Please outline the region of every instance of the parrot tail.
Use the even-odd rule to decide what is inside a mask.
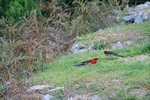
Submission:
[[[123,57],[125,56],[120,55],[116,55],[116,56]]]
[[[84,66],[86,64],[83,63],[81,64],[76,64],[73,66]]]

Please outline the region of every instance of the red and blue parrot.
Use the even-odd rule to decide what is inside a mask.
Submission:
[[[75,64],[75,66],[80,66],[93,64],[97,63],[97,62],[99,58],[95,58],[93,59],[92,59],[85,61],[80,64]]]
[[[115,56],[123,57],[125,56],[119,55],[118,54],[111,51],[104,51],[104,55],[105,54],[108,56],[114,55]]]

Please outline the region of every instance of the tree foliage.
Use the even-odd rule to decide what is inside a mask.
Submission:
[[[9,18],[12,17],[17,20],[18,19],[23,16],[25,15],[29,15],[29,13],[35,6],[36,8],[37,2],[36,0],[12,0],[14,1],[10,0],[1,0],[0,3],[1,7],[0,5],[0,9],[1,13],[0,11],[0,17],[3,17],[1,16]]]

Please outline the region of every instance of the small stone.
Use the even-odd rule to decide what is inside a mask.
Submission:
[[[54,100],[54,97],[52,95],[48,94],[47,93],[44,97],[43,95],[43,100]]]
[[[96,32],[100,33],[104,31],[103,29],[100,29]]]
[[[119,42],[116,43],[116,44],[112,46],[112,49],[119,48],[120,48],[124,46]]]
[[[128,45],[133,45],[135,43],[132,41],[125,41],[124,43],[123,41],[123,46]]]
[[[100,97],[97,95],[96,95],[91,99],[94,100],[100,100]]]
[[[50,85],[35,85],[37,86],[33,86],[29,88],[26,92],[37,91],[38,90],[42,90],[48,88],[52,88],[52,86]]]
[[[70,97],[66,100],[74,100],[72,99],[74,98]]]

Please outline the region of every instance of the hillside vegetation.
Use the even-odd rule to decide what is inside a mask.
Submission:
[[[33,99],[39,95],[43,98],[46,94],[50,94],[59,99],[67,99],[71,97],[76,100],[82,99],[85,95],[87,99],[91,99],[94,95],[98,95],[103,99],[116,99],[120,98],[127,99],[149,99],[150,79],[149,69],[150,63],[150,41],[150,22],[148,19],[149,14],[149,7],[150,2],[147,2],[145,12],[148,12],[148,13],[137,13],[140,18],[146,14],[147,16],[141,21],[144,23],[136,24],[129,24],[128,22],[122,23],[122,19],[117,19],[118,15],[121,17],[128,16],[126,7],[129,2],[129,5],[134,5],[137,0],[112,0],[38,0],[1,0],[0,3],[0,66],[0,99],[13,99],[15,98],[19,100],[25,99]],[[100,58],[96,64],[79,67],[74,66],[74,65],[89,59],[95,58],[96,57]],[[119,49],[111,49],[112,45],[116,44],[118,41],[122,43],[125,41],[133,41],[135,45],[125,46]],[[74,44],[79,43],[85,45],[85,52],[73,53],[71,49]],[[53,87],[42,90],[37,89],[33,92],[29,93],[29,88],[34,85],[50,85]],[[107,56],[102,52],[105,50],[111,50],[124,56],[123,58],[112,56]],[[142,0],[138,0],[137,4],[145,2]]]
[[[149,37],[148,40],[143,39],[145,38],[140,39],[136,37],[136,35],[128,39],[132,40],[136,40],[137,41],[135,45],[131,46],[125,46],[122,48],[113,50],[109,48],[107,48],[100,50],[90,50],[80,53],[64,55],[65,56],[58,57],[54,59],[54,63],[51,65],[46,65],[47,67],[44,72],[40,72],[33,76],[33,80],[35,83],[50,84],[54,84],[57,86],[63,86],[68,87],[68,90],[61,93],[70,91],[69,92],[74,98],[78,97],[78,98],[82,99],[83,95],[88,95],[88,99],[89,98],[93,95],[100,95],[101,98],[106,99],[127,99],[138,99],[142,98],[148,100],[149,96],[148,93],[150,89],[150,46]],[[149,30],[150,21],[139,24],[137,24],[123,25],[105,29],[103,32],[105,38],[107,38],[108,34],[113,36],[111,37],[110,35],[109,40],[113,40],[110,42],[114,42],[113,35],[115,34],[116,40],[123,41],[127,39],[132,32],[140,33],[141,38],[150,34],[150,28]],[[96,58],[94,57],[99,57],[99,61],[94,65],[90,65],[79,67],[73,65],[82,62],[86,60]],[[77,41],[83,42],[88,41],[88,43],[92,42],[95,38],[99,37],[97,33],[91,33],[93,34],[88,34],[80,37],[82,39]],[[124,58],[121,58],[113,56],[107,56],[102,52],[105,50],[110,50],[118,53],[125,56]],[[120,36],[124,34],[124,33],[128,34],[123,37],[125,38],[120,38]],[[63,95],[65,97],[69,95]],[[116,34],[116,32],[118,33],[120,34]],[[79,96],[74,96],[77,95]]]

